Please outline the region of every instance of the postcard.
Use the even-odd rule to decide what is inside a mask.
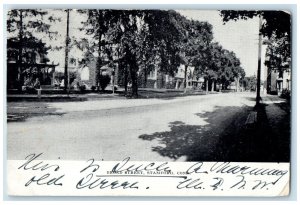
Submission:
[[[288,196],[290,191],[291,104],[292,87],[291,40],[291,12],[275,10],[189,10],[127,9],[38,9],[19,8],[6,10],[7,31],[6,36],[7,156],[7,188],[9,196]]]

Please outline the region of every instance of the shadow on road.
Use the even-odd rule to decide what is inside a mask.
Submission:
[[[41,102],[9,102],[7,108],[7,122],[20,122],[27,121],[25,120],[32,117],[43,116],[52,116],[50,115],[57,116],[61,116],[65,114],[66,113],[60,113],[56,112],[57,110],[58,109],[49,106],[49,103]]]
[[[217,107],[211,112],[200,113],[196,115],[204,119],[208,123],[205,125],[188,125],[180,121],[171,122],[169,125],[171,131],[158,132],[148,135],[142,135],[138,138],[150,141],[157,140],[160,144],[151,148],[153,151],[157,152],[161,155],[176,160],[184,156],[186,161],[226,161],[249,162],[275,162],[279,161],[284,162],[289,161],[289,150],[290,136],[287,126],[289,121],[281,128],[285,130],[280,133],[274,133],[269,125],[265,110],[266,105],[262,105],[258,110],[257,121],[253,126],[246,126],[245,122],[249,113],[253,108],[248,106],[238,107]]]

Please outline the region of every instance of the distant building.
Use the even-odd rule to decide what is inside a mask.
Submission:
[[[156,66],[154,70],[152,70],[148,76],[147,88],[158,88],[179,89],[183,89],[184,87],[184,66],[180,65],[177,72],[176,73],[173,77],[169,75],[165,74],[159,72],[159,68],[157,67]],[[188,67],[187,70],[187,88],[193,88],[191,87],[201,88],[203,83],[204,83],[204,79],[202,78],[198,78],[197,76],[193,75],[194,67]]]

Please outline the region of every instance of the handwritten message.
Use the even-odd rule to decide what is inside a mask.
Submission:
[[[275,196],[288,194],[289,190],[289,163],[249,163],[227,162],[142,162],[131,161],[128,156],[120,161],[97,161],[94,159],[89,159],[85,161],[41,160],[42,153],[37,154],[30,154],[23,160],[8,160],[8,190],[10,195],[36,195],[59,196],[80,196],[84,195],[89,196],[157,196]]]

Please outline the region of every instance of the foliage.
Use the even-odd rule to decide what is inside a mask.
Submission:
[[[244,90],[255,91],[256,89],[257,84],[257,80],[256,76],[249,76],[251,77],[246,77],[241,81],[243,86],[246,89]]]
[[[281,95],[281,97],[286,99],[289,100],[290,100],[291,94],[290,90],[286,89],[283,89]]]
[[[84,85],[80,85],[79,88],[80,91],[83,92],[86,90],[86,85],[82,84]]]
[[[256,16],[261,16],[264,20],[260,31],[262,35],[268,37],[267,43],[268,45],[267,56],[269,59],[267,63],[267,66],[274,70],[278,70],[281,72],[288,68],[288,61],[290,60],[291,54],[290,52],[291,48],[290,42],[291,38],[291,17],[289,12],[283,11],[242,11],[224,10],[219,12],[223,19],[224,23],[228,22],[230,20],[238,21],[236,20],[240,19],[245,19],[252,18]]]
[[[107,86],[110,82],[110,78],[111,79],[109,75],[100,75],[100,86],[102,91],[104,91]]]
[[[202,63],[200,64],[201,68],[199,69],[202,71],[197,73],[199,77],[203,76],[207,80],[213,82],[215,81],[222,84],[223,89],[226,89],[229,84],[233,82],[238,78],[243,79],[245,76],[245,72],[240,65],[240,60],[236,56],[234,52],[225,49],[218,43],[214,42],[209,44],[207,55],[201,59]]]
[[[273,34],[270,39],[264,43],[268,45],[267,49],[266,56],[267,59],[265,64],[270,68],[281,73],[284,71],[288,70],[290,68],[289,64],[291,56],[291,50],[289,41],[287,36],[282,37],[280,38],[276,38]]]
[[[261,15],[265,21],[263,23],[261,31],[262,34],[270,38],[272,35],[276,35],[277,38],[280,38],[286,36],[290,39],[291,27],[291,22],[290,15],[288,12],[284,11],[251,11],[231,10],[223,10],[219,12],[221,13],[220,14],[223,18],[224,23],[228,22],[228,21],[232,20],[236,21],[240,19],[246,20],[247,19],[256,17]]]
[[[92,40],[85,38],[79,40],[73,37],[72,44],[86,53],[81,63],[87,63],[96,59],[96,84],[97,88],[105,89],[110,79],[106,76],[101,75],[100,68],[104,65],[114,65],[118,64],[119,73],[123,74],[119,80],[124,80],[125,89],[129,82],[132,86],[132,94],[137,97],[138,76],[143,74],[145,85],[147,82],[147,77],[149,73],[155,69],[160,73],[173,76],[178,72],[178,68],[182,63],[185,67],[185,76],[191,78],[198,77],[204,77],[209,80],[225,84],[229,84],[238,77],[244,77],[244,71],[240,66],[240,62],[233,52],[228,51],[224,49],[217,43],[212,43],[213,36],[212,31],[212,25],[206,22],[202,22],[188,19],[177,12],[172,10],[130,10],[91,9],[87,10],[76,10],[81,14],[86,16],[86,21],[83,22],[81,30],[84,30],[87,35],[90,35]],[[14,38],[15,43],[19,41],[19,50],[15,50],[11,55],[16,55],[19,60],[20,75],[24,73],[27,69],[22,68],[22,62],[34,61],[26,51],[30,46],[36,49],[34,52],[46,55],[49,48],[39,40],[34,37],[34,32],[43,32],[51,35],[50,24],[47,24],[44,18],[48,12],[44,10],[34,10],[27,9],[23,10],[12,10],[8,12],[8,32],[17,34]],[[48,23],[57,20],[52,16],[48,18]],[[36,72],[32,68],[29,72]],[[194,67],[194,69],[189,71],[190,67]],[[44,62],[49,61],[45,57]],[[56,49],[60,49],[64,46],[62,46]],[[76,59],[70,58],[71,61]],[[253,13],[253,16],[258,14]]]
[[[57,33],[50,30],[50,25],[46,23],[44,17],[48,12],[44,10],[38,9],[14,9],[7,12],[7,31],[9,36],[7,41],[8,45],[8,58],[12,57],[17,60],[18,72],[18,85],[21,86],[24,81],[24,76],[28,75],[27,78],[31,78],[38,72],[36,67],[32,66],[32,64],[36,63],[35,60],[38,53],[43,61],[38,63],[46,63],[50,60],[45,57],[50,47],[45,45],[41,40],[37,38],[34,34],[39,33],[44,33],[48,35],[50,39],[54,37]],[[53,17],[49,17],[49,22],[53,21],[58,20]]]

